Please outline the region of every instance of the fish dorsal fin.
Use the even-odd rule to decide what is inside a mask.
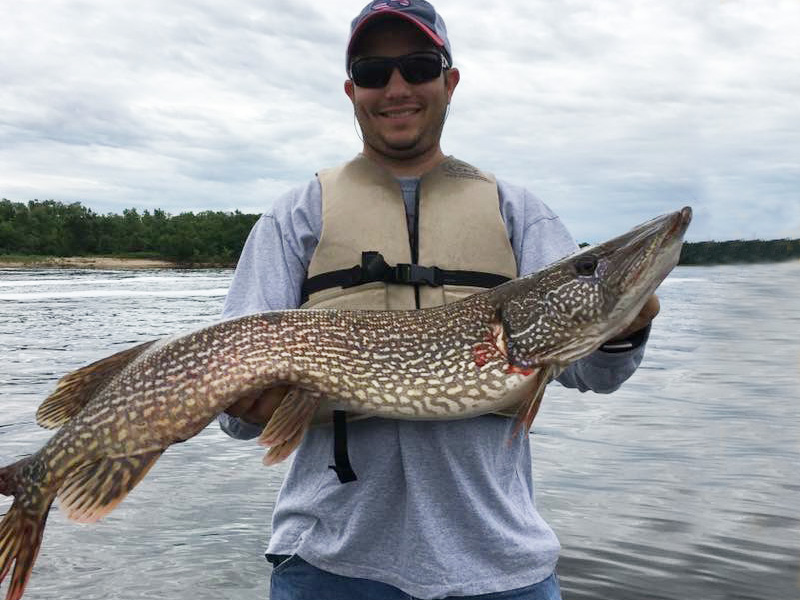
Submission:
[[[156,341],[152,340],[138,345],[100,360],[69,373],[60,379],[55,390],[44,401],[37,410],[37,423],[42,427],[50,429],[58,428],[77,414],[83,407],[89,403],[97,391],[114,376]]]
[[[144,477],[163,452],[163,448],[134,456],[124,456],[115,458],[105,457],[97,461],[79,467],[70,473],[58,493],[61,509],[72,520],[86,523],[95,521],[111,512]]]
[[[265,465],[275,464],[287,458],[299,444],[313,419],[322,396],[318,393],[293,387],[286,395],[274,412],[259,438],[259,443],[270,448],[263,460]]]

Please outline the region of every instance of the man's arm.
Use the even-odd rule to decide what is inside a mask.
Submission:
[[[309,260],[318,241],[321,227],[320,204],[321,200],[319,184],[316,178],[306,186],[291,191],[276,201],[272,208],[263,215],[250,232],[237,265],[236,270],[223,307],[222,317],[226,319],[264,311],[297,308],[300,302],[301,289]],[[260,394],[240,399],[219,416],[218,420],[223,431],[236,439],[250,439],[259,435],[272,413],[284,397],[287,388],[278,387],[265,390]]]

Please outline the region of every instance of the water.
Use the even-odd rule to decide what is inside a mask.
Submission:
[[[534,446],[538,507],[562,539],[563,551],[559,568],[565,599],[800,599],[800,325],[800,263],[676,269],[659,291],[662,305],[643,366],[623,388],[611,396],[581,394],[552,385],[535,425]],[[261,464],[262,449],[254,443],[230,440],[213,424],[190,442],[171,447],[123,504],[100,523],[79,526],[53,510],[26,597],[44,600],[76,597],[100,600],[265,598],[268,569],[261,554],[269,534],[269,517],[286,465],[265,469]],[[52,434],[35,426],[35,409],[63,373],[140,342],[200,326],[216,320],[232,273],[228,270],[136,271],[0,270],[0,465],[37,450]],[[0,514],[11,502],[1,499]]]

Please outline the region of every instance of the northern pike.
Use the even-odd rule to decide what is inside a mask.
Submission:
[[[404,419],[456,419],[494,412],[517,412],[517,431],[528,431],[538,410],[546,384],[570,363],[587,355],[628,327],[652,293],[678,262],[683,236],[691,219],[690,207],[647,222],[605,243],[579,251],[539,271],[445,306],[413,311],[295,310],[265,312],[225,321],[182,335],[144,343],[65,375],[37,411],[37,423],[45,428],[61,428],[38,452],[0,469],[0,493],[15,498],[0,524],[0,583],[14,566],[6,599],[17,600],[22,596],[39,548],[48,512],[55,498],[70,519],[90,523],[111,512],[146,474],[167,447],[197,434],[237,399],[254,396],[280,384],[291,388],[258,439],[269,448],[264,462],[270,464],[286,458],[299,443],[317,412],[334,407],[365,415]]]

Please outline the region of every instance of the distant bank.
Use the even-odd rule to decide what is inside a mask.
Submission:
[[[98,269],[138,269],[175,268],[180,266],[173,261],[155,259],[127,258],[100,256],[61,257],[32,255],[28,256],[15,255],[11,256],[0,255],[0,268],[62,268],[75,269],[79,268]]]
[[[746,264],[800,260],[800,240],[774,240],[764,241],[702,242],[684,244],[679,264],[691,266],[704,266],[726,264]],[[100,256],[53,256],[31,255],[0,255],[0,268],[56,268],[79,269],[148,269],[171,268],[177,269],[206,268],[234,268],[237,264],[233,261],[190,262],[172,260],[165,258],[147,258]]]
[[[3,199],[0,203],[0,261],[7,263],[51,264],[55,261],[49,257],[79,257],[83,258],[108,257],[125,259],[124,263],[130,266],[143,264],[126,259],[166,261],[172,266],[234,265],[237,261],[247,235],[260,216],[238,212],[209,211],[171,215],[161,210],[139,212],[135,209],[125,209],[122,215],[112,214],[100,215],[78,203],[66,204],[51,200],[22,203]],[[100,263],[88,266],[103,267]]]
[[[132,268],[170,268],[233,267],[237,262],[248,233],[260,215],[218,211],[190,212],[174,216],[157,209],[152,212],[126,208],[122,215],[112,214],[100,215],[78,203],[66,204],[51,200],[22,203],[3,199],[0,203],[0,267]],[[781,239],[777,240],[739,240],[684,243],[679,265],[707,265],[782,261],[800,259],[800,239]]]

